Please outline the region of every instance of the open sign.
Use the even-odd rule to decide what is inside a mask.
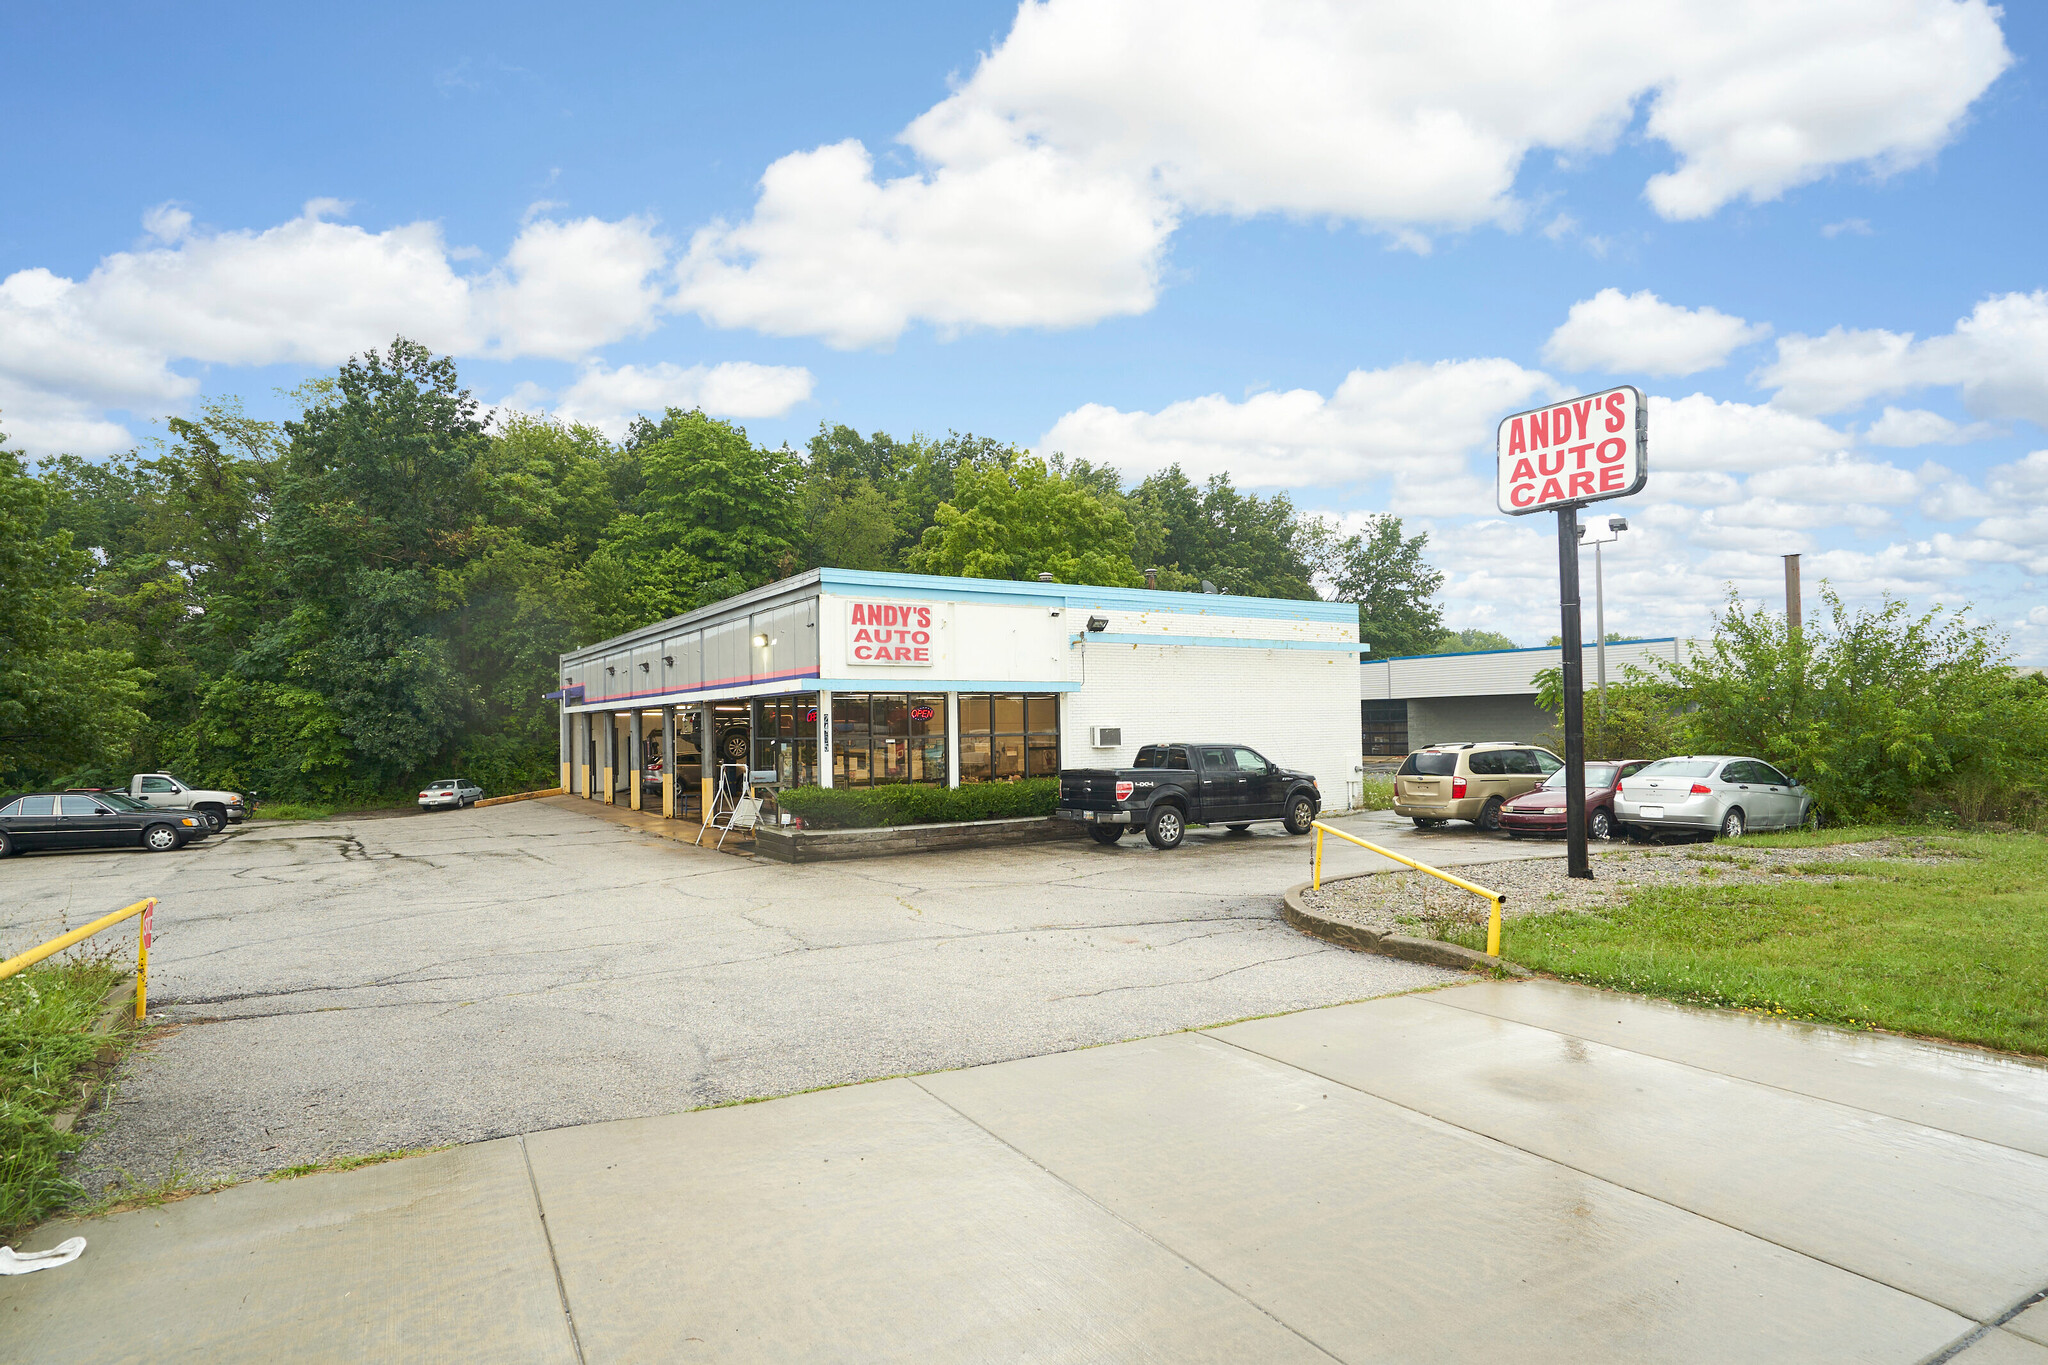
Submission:
[[[1497,505],[1504,514],[1519,515],[1628,496],[1640,491],[1647,482],[1647,407],[1642,393],[1633,386],[1623,386],[1515,414],[1501,421],[1497,435]]]
[[[932,720],[935,716],[935,709],[929,706],[917,706],[910,709],[909,715],[910,719],[924,721]]]

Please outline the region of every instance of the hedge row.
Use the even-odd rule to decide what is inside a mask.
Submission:
[[[1057,803],[1058,781],[1055,777],[1009,782],[978,783],[954,789],[924,784],[897,784],[864,789],[823,789],[815,786],[786,789],[778,798],[781,809],[799,816],[809,828],[869,828],[902,825],[1052,815]]]

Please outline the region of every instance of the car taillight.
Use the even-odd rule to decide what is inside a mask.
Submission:
[[[1713,789],[1709,786],[1703,783],[1696,782],[1691,785],[1690,793],[1694,795],[1705,795],[1712,794]]]
[[[1114,790],[1115,799],[1120,802],[1130,798],[1134,790],[1134,783],[1127,781],[1117,781]]]
[[[424,798],[430,797],[433,793],[426,791],[419,792],[419,797]]]
[[[1466,797],[1467,791],[1467,780],[1461,777],[1454,777],[1452,783],[1452,795],[1454,799],[1461,799]]]

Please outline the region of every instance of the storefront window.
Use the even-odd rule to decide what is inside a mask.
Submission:
[[[835,694],[833,698],[834,732],[834,783],[852,787],[907,783],[944,783],[946,779],[945,700],[943,696],[896,694]]]
[[[1058,698],[1056,694],[961,694],[961,782],[1012,781],[1027,777],[1054,776],[1059,768],[1058,729]]]

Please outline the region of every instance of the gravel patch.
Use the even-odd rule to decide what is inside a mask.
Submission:
[[[1625,904],[1638,889],[1665,886],[1708,887],[1761,883],[1786,878],[1823,884],[1843,879],[1816,868],[1859,861],[1925,863],[1957,856],[1924,838],[1903,838],[1813,848],[1777,848],[1723,844],[1596,850],[1594,881],[1568,879],[1562,858],[1526,859],[1460,866],[1455,875],[1505,895],[1504,918],[1563,911],[1585,912]],[[1441,938],[1447,926],[1484,923],[1489,903],[1426,874],[1403,870],[1356,877],[1300,893],[1303,904],[1318,915],[1378,932]]]

